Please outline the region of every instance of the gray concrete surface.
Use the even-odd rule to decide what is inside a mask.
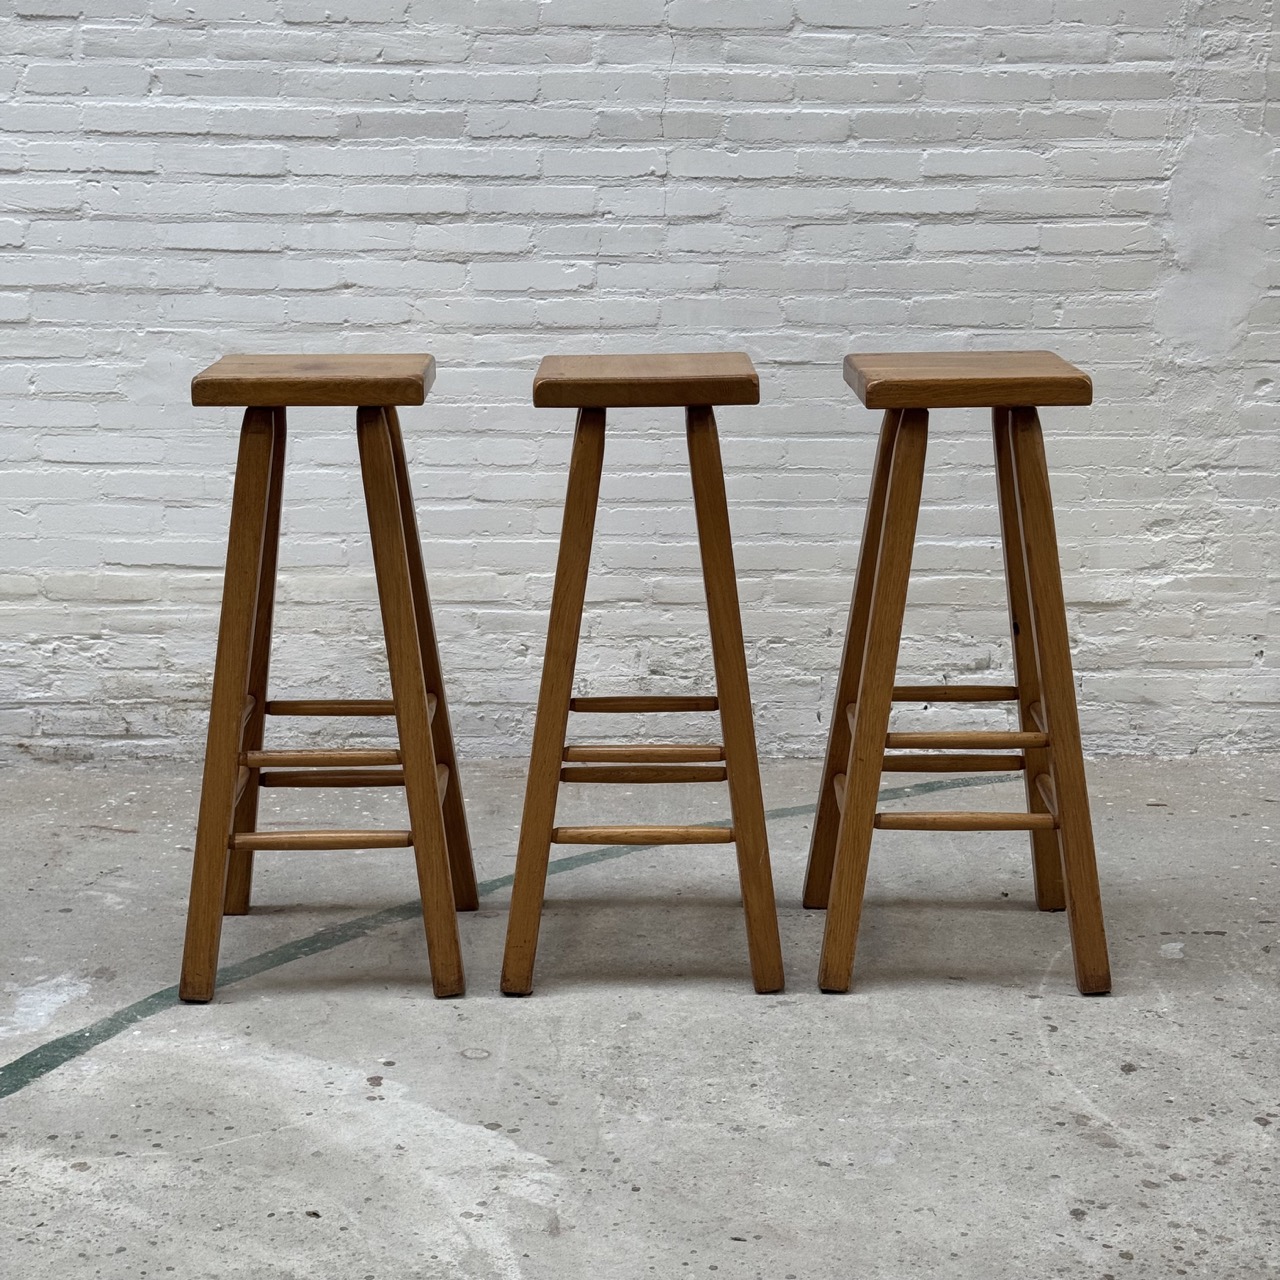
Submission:
[[[433,1001],[406,853],[263,856],[254,914],[226,922],[222,958],[236,976],[207,1007],[174,1004],[197,773],[186,767],[25,767],[4,773],[4,884],[0,912],[0,1275],[18,1277],[595,1278],[1035,1277],[1262,1277],[1280,1274],[1277,824],[1280,820],[1280,760],[1097,761],[1090,770],[1116,984],[1111,997],[1082,998],[1073,990],[1065,918],[1032,910],[1024,837],[885,833],[878,837],[853,993],[824,997],[813,985],[823,918],[798,906],[816,764],[769,765],[765,782],[789,982],[785,995],[757,997],[750,987],[729,849],[642,850],[560,871],[551,879],[534,997],[512,1001],[496,994],[506,897],[520,803],[519,765],[472,763],[464,772],[485,902],[461,922],[470,994],[456,1001]],[[710,787],[614,798],[652,816],[717,817]],[[1000,806],[1011,784],[997,781],[924,803]],[[356,826],[388,820],[382,798],[364,796]]]

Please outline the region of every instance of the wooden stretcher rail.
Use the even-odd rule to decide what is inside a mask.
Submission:
[[[959,703],[1017,701],[1018,687],[1006,685],[960,685],[895,685],[893,689],[893,700],[897,702],[936,702]]]
[[[875,817],[875,828],[887,830],[971,831],[1041,830],[1054,828],[1059,824],[1051,814],[1015,812],[936,812],[917,811],[913,812],[878,812]],[[839,812],[844,812],[846,775],[839,774],[832,780]]]
[[[719,700],[713,696],[611,696],[607,697],[575,697],[570,700],[570,710],[575,712],[604,713],[704,712],[718,710]]]
[[[876,814],[875,827],[886,830],[960,831],[1029,831],[1055,828],[1057,823],[1050,814],[1015,812],[917,812],[884,812]]]
[[[287,851],[317,851],[409,847],[412,843],[411,832],[406,830],[279,830],[238,834],[232,837],[231,847],[236,850]]]
[[[905,754],[884,756],[882,767],[884,772],[921,772],[954,773],[1019,771],[1025,768],[1024,756],[1019,755],[945,754]]]
[[[617,745],[580,745],[568,746],[564,749],[562,760],[569,763],[618,763],[622,764],[718,762],[724,760],[724,747],[717,744],[662,744],[633,746]]]
[[[260,774],[259,784],[264,787],[308,788],[329,787],[346,788],[384,786],[404,786],[403,768],[384,769],[266,770]]]
[[[405,785],[403,768],[371,769],[330,769],[266,770],[260,774],[259,785],[265,787],[306,788],[335,787],[346,788]],[[447,766],[441,764],[436,767],[437,786],[442,797],[447,787],[450,775]]]
[[[886,749],[956,749],[993,750],[1043,747],[1047,745],[1047,735],[1043,733],[1014,731],[941,731],[937,732],[891,732],[886,735]]]
[[[970,731],[889,732],[886,736],[886,749],[954,749],[1001,750],[1043,747],[1048,746],[1048,735],[1043,732],[1003,731]],[[856,704],[849,704],[846,713],[851,731],[855,728]]]
[[[638,845],[709,844],[733,843],[733,827],[677,826],[602,826],[598,827],[554,827],[551,838],[553,843],[565,844]]]
[[[269,700],[266,704],[266,714],[274,716],[390,716],[394,714],[394,703],[389,699],[299,699],[295,700]],[[435,695],[428,695],[429,705],[434,711]]]
[[[399,749],[374,749],[353,748],[349,749],[291,749],[242,752],[241,763],[251,768],[327,768],[388,766],[402,764]]]
[[[678,765],[655,764],[651,765],[588,765],[562,767],[559,780],[568,783],[661,784],[666,783],[713,783],[727,781],[727,769],[721,766]]]

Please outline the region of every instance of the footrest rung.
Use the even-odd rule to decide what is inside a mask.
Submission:
[[[1018,696],[1017,686],[999,685],[958,684],[954,685],[894,685],[892,697],[895,702],[938,702],[959,703],[1017,701]]]
[[[404,771],[399,768],[383,769],[332,769],[318,770],[312,769],[290,770],[278,769],[263,771],[258,779],[261,787],[313,788],[325,787],[348,788],[384,786],[404,786]]]
[[[617,766],[601,765],[568,766],[561,769],[560,780],[566,783],[660,784],[667,783],[714,783],[727,781],[727,769],[722,766],[642,764]]]
[[[910,733],[885,733],[883,749],[954,750],[1001,751],[1032,746],[1048,746],[1048,733],[1033,733],[1016,730],[1006,731],[970,730],[946,731],[939,732]],[[851,732],[855,728],[858,717],[858,704],[850,703],[844,710]]]
[[[1053,829],[1059,824],[1051,814],[1012,812],[917,811],[913,812],[877,812],[874,822],[875,828],[887,830],[923,830],[927,831],[1030,830]],[[845,804],[846,774],[836,774],[832,782],[838,809],[843,815]],[[1038,775],[1037,784],[1043,779],[1049,781],[1047,775]]]
[[[300,749],[264,750],[244,752],[241,757],[241,763],[251,768],[268,768],[274,766],[284,768],[329,768],[400,765],[402,761],[399,749],[353,749]]]
[[[734,843],[733,827],[708,826],[603,826],[599,827],[553,827],[551,838],[554,844],[581,844],[654,845]]]
[[[714,696],[642,696],[573,697],[570,701],[570,710],[575,712],[604,713],[704,712],[719,710],[718,698]]]
[[[389,699],[276,699],[265,702],[265,714],[273,716],[311,717],[319,716],[376,717],[389,717],[395,714],[394,702]],[[434,717],[438,702],[436,694],[427,693],[429,716]]]
[[[1019,755],[947,754],[905,754],[884,756],[881,769],[885,772],[916,772],[957,773],[1019,771],[1025,768],[1024,756]]]
[[[259,785],[263,787],[312,788],[330,787],[350,788],[405,785],[403,768],[369,769],[301,769],[297,770],[277,769],[263,771],[259,777]],[[436,767],[437,786],[441,797],[447,788],[450,776],[447,766],[441,764]],[[241,769],[247,777],[248,769]]]
[[[938,732],[891,732],[886,735],[885,749],[986,749],[990,750],[1043,747],[1049,742],[1045,733],[1013,731],[942,731]]]
[[[890,732],[886,734],[885,749],[1000,750],[1047,747],[1049,740],[1046,732],[1013,731],[969,731]],[[851,731],[856,727],[856,704],[848,704],[846,714]]]
[[[1049,814],[1014,812],[882,812],[875,814],[875,828],[887,830],[955,831],[1027,831],[1051,829],[1057,826],[1056,820]]]
[[[390,716],[394,714],[394,703],[389,699],[291,699],[287,700],[273,699],[266,702],[266,714],[272,716],[310,717],[325,716]]]
[[[565,747],[562,758],[567,763],[671,763],[716,762],[724,760],[724,747],[718,744],[664,744],[631,746],[621,745],[576,745]]]
[[[231,847],[236,850],[288,851],[301,850],[315,851],[407,847],[412,845],[412,832],[405,830],[280,830],[237,834],[232,837]]]

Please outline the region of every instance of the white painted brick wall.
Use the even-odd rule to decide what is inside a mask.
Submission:
[[[1096,407],[1045,412],[1088,746],[1161,752],[1280,745],[1276,482],[1280,464],[1272,5],[1254,0],[333,0],[5,0],[0,5],[0,547],[0,748],[9,758],[192,754],[201,750],[237,424],[234,412],[189,407],[190,375],[227,350],[432,350],[441,367],[429,405],[403,414],[457,725],[467,754],[522,755],[528,750],[573,415],[529,407],[531,372],[551,351],[742,348],[758,361],[765,403],[720,414],[751,670],[765,754],[816,754],[822,748],[877,422],[842,386],[839,361],[849,349],[1052,347],[1095,375]],[[640,410],[615,415],[579,677],[583,690],[692,691],[710,681],[680,417]],[[371,693],[385,687],[349,414],[294,412],[276,690]],[[916,676],[1008,670],[987,427],[979,413],[937,416],[903,662]]]

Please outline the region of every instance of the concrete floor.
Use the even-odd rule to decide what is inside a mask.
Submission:
[[[1080,998],[1072,983],[1065,918],[1033,911],[1024,836],[887,833],[878,836],[852,994],[824,997],[814,987],[823,916],[799,908],[816,763],[767,766],[766,792],[789,986],[783,996],[753,994],[729,849],[632,850],[552,875],[533,998],[506,1000],[496,990],[521,791],[519,765],[472,763],[464,772],[480,876],[490,884],[480,912],[461,921],[471,992],[461,1001],[432,1000],[408,853],[261,855],[255,913],[226,923],[222,959],[230,975],[207,1007],[175,1004],[197,774],[193,767],[25,767],[4,772],[7,889],[0,908],[0,1275],[19,1277],[302,1277],[339,1280],[720,1276],[786,1278],[1259,1277],[1280,1275],[1280,988],[1275,826],[1280,825],[1280,759],[1095,762],[1091,779],[1116,986],[1111,997]],[[653,817],[717,818],[716,787],[631,798]],[[1000,780],[923,803],[998,807],[1019,792]],[[380,796],[348,792],[364,813],[328,816],[352,826],[388,821]]]

